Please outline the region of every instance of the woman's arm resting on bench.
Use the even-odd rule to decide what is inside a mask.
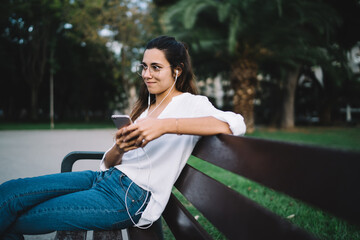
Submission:
[[[123,132],[128,135],[125,137],[125,141],[129,141],[132,139],[137,138],[135,145],[140,147],[144,147],[147,143],[161,136],[161,135],[169,133],[174,134],[178,134],[199,135],[203,136],[208,135],[213,135],[222,133],[227,134],[231,134],[232,132],[229,127],[227,123],[217,119],[213,117],[201,117],[197,118],[171,118],[163,119],[147,118],[137,121],[136,123],[129,126]]]

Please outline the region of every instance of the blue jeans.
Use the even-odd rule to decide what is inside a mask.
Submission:
[[[129,217],[128,210],[135,224],[139,221],[142,212],[146,207],[150,197],[150,192],[145,191],[134,183],[124,174],[115,168],[112,168],[104,172],[96,172],[90,171],[63,173],[30,178],[11,180],[0,185],[0,235],[1,239],[22,239],[22,234],[40,234],[52,232],[58,230],[105,230],[126,228],[134,224]],[[125,207],[125,194],[127,198]]]

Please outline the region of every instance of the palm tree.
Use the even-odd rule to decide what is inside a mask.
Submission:
[[[282,121],[285,127],[293,127],[293,104],[296,82],[300,67],[303,63],[319,55],[317,45],[322,44],[323,36],[330,33],[337,20],[336,15],[331,8],[319,1],[302,0],[286,1],[279,0],[275,1],[247,0],[238,1],[194,0],[181,0],[166,13],[165,18],[169,31],[175,34],[181,32],[180,38],[189,35],[193,39],[197,49],[203,50],[212,49],[215,54],[227,60],[229,64],[230,76],[234,92],[233,102],[235,111],[244,115],[249,133],[254,130],[254,102],[256,87],[258,82],[257,77],[260,60],[276,61],[283,70],[287,84],[286,90],[288,98],[284,100],[284,109],[287,113],[283,115],[285,119],[291,121]],[[183,24],[185,31],[179,29],[179,21]],[[214,22],[215,17],[218,23]]]

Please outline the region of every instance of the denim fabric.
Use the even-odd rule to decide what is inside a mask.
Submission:
[[[134,222],[137,223],[150,198],[150,193],[144,190],[131,181],[125,174],[115,168],[112,168],[104,172],[95,172],[91,171],[75,172],[47,175],[38,177],[12,180],[4,183],[0,187],[0,233],[1,239],[22,239],[22,234],[37,234],[48,233],[57,230],[105,230],[125,228],[134,225],[129,217],[125,204],[125,194],[127,198],[126,204]]]

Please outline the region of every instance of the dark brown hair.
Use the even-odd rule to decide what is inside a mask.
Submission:
[[[176,41],[175,37],[164,36],[160,36],[148,42],[145,50],[150,49],[157,49],[163,51],[166,59],[170,63],[173,74],[176,68],[182,68],[182,73],[178,78],[175,86],[178,91],[182,92],[188,92],[194,94],[199,93],[195,84],[195,77],[192,70],[191,59],[189,55],[187,46],[184,43]],[[139,97],[130,115],[132,120],[135,121],[148,106],[148,97],[149,93],[146,86],[144,82],[142,82],[140,89]],[[150,97],[152,105],[156,100],[155,95],[151,94]]]

